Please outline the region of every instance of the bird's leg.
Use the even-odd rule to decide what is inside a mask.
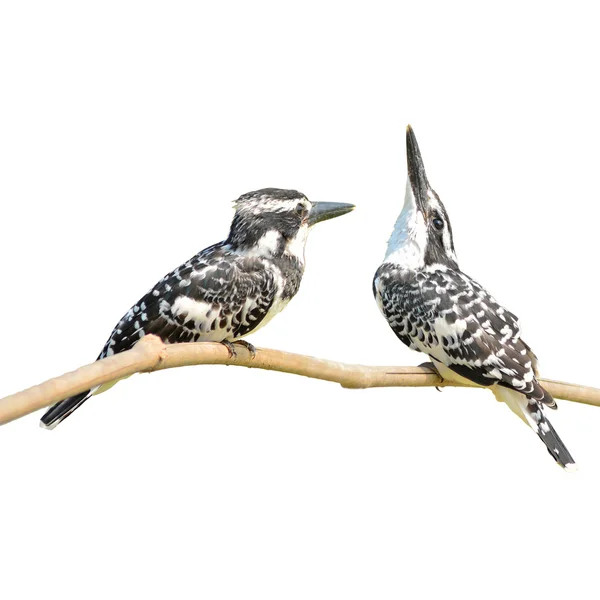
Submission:
[[[223,341],[218,342],[227,348],[229,354],[229,358],[236,358],[237,354],[234,345],[231,341],[225,340],[221,340]]]
[[[256,356],[256,347],[252,344],[243,339],[241,340],[237,340],[235,343],[240,345],[247,349],[247,350],[253,360]]]
[[[426,362],[422,363],[418,366],[420,367],[428,369],[435,371],[442,380],[443,382],[443,378],[441,375],[433,362]],[[442,390],[439,385],[435,387],[438,392],[442,392]]]

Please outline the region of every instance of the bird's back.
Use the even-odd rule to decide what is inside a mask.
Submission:
[[[272,307],[284,296],[288,299],[296,293],[301,276],[284,278],[278,265],[265,258],[240,255],[232,251],[223,241],[202,251],[165,276],[134,305],[125,314],[114,329],[99,358],[130,349],[144,335],[155,334],[167,343],[233,340],[241,338],[260,326]]]

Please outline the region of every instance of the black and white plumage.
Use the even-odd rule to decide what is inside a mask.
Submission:
[[[309,229],[316,223],[345,214],[354,208],[352,204],[338,203],[310,202],[303,194],[294,190],[268,188],[242,195],[235,203],[236,210],[228,238],[200,252],[164,277],[124,315],[112,332],[98,359],[128,350],[146,334],[155,334],[167,343],[210,341],[223,342],[233,352],[232,343],[265,325],[284,308],[299,289],[305,266],[304,251]],[[58,403],[49,409],[41,419],[42,427],[52,429],[94,394],[108,389],[109,385],[93,389]]]
[[[389,241],[386,256],[374,277],[373,288],[377,303],[394,332],[404,344],[431,357],[443,379],[459,382],[467,381],[491,387],[497,399],[504,402],[527,424],[536,432],[558,464],[569,470],[576,468],[573,459],[545,415],[544,408],[557,408],[554,399],[538,382],[537,358],[522,338],[517,317],[503,307],[480,285],[459,269],[454,248],[451,225],[445,207],[429,184],[414,133],[409,125],[407,132],[407,151],[408,173],[405,202]]]

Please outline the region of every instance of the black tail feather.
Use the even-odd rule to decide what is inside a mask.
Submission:
[[[568,471],[573,471],[577,469],[575,461],[546,416],[544,410],[545,406],[540,400],[533,398],[528,398],[519,391],[503,386],[493,386],[493,391],[497,399],[506,403],[510,409],[534,430],[556,463]]]
[[[86,391],[71,397],[52,406],[41,418],[40,424],[43,428],[52,429],[65,419],[88,399],[92,394],[92,390],[88,390]]]
[[[570,453],[562,441],[554,428],[548,419],[544,416],[538,426],[537,434],[546,446],[547,450],[557,463],[564,468],[571,469],[575,469],[575,462]]]

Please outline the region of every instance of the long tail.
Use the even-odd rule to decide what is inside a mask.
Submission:
[[[535,400],[530,399],[515,390],[497,385],[491,387],[497,400],[505,402],[513,412],[534,430],[546,446],[548,451],[557,463],[567,471],[572,471],[576,470],[576,465],[570,453],[545,415],[541,404]]]
[[[86,391],[59,402],[52,406],[42,417],[40,421],[40,426],[45,429],[53,429],[76,410],[78,408],[96,392],[98,388],[96,388]]]

